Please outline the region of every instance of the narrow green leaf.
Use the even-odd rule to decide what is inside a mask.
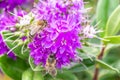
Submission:
[[[88,58],[89,59],[82,59],[84,60],[80,63],[70,68],[69,71],[74,72],[80,72],[86,70],[90,67],[94,65],[95,63],[95,59],[92,59],[92,60]]]
[[[111,15],[108,20],[106,27],[106,32],[105,36],[112,36],[116,34],[117,34],[120,29],[120,6],[118,6]]]
[[[111,70],[116,72],[119,73],[119,70],[109,65],[102,61],[97,59],[96,62],[99,66],[105,69]]]
[[[119,0],[99,0],[98,3],[96,13],[97,18],[97,22],[100,22],[98,26],[99,29],[105,30],[106,26],[106,25],[108,18],[116,7],[119,5]],[[104,33],[105,31],[102,33],[101,32],[101,37],[104,37]]]
[[[105,45],[106,44],[120,44],[120,36],[109,36],[105,38],[106,40],[107,41],[103,41]]]
[[[22,73],[25,71],[23,70],[25,70],[29,67],[27,63],[23,60],[17,57],[17,59],[15,60],[12,59],[7,57],[7,55],[3,55],[5,56],[1,56],[0,59],[0,66],[3,72],[12,78],[12,79],[17,80],[21,80]]]
[[[98,25],[98,29],[99,28],[105,29],[105,27],[108,17],[108,0],[99,0],[98,2],[96,14],[98,23],[100,21],[102,22]]]

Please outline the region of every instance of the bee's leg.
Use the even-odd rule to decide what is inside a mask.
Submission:
[[[41,35],[39,33],[38,38],[41,38]]]
[[[42,31],[40,29],[38,33],[38,38],[41,38],[40,32]]]
[[[33,39],[33,35],[30,34],[30,31],[29,34],[29,40],[31,41]]]
[[[28,40],[29,42],[33,41],[33,37],[29,32]],[[37,46],[33,43],[35,42],[32,42],[33,46],[35,47]]]

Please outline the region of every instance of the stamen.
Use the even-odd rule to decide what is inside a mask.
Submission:
[[[109,41],[109,40],[102,38],[99,37],[95,35],[93,36],[101,40],[105,41]]]
[[[93,47],[97,47],[102,48],[103,46],[95,44],[89,42],[85,42],[90,46]]]
[[[18,47],[20,44],[17,45],[8,51],[7,54],[8,54]]]
[[[3,35],[5,35],[6,36],[15,34],[13,33],[8,33]]]
[[[14,41],[13,41],[12,45],[13,44],[17,41],[19,41],[19,40],[21,36],[20,36]]]
[[[25,43],[23,43],[23,45],[21,49],[21,52],[23,55],[24,51]]]
[[[17,36],[15,35],[8,37],[3,41],[6,41],[11,38]]]

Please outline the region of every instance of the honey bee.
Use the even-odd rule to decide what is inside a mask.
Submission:
[[[56,60],[54,55],[52,54],[53,55],[49,55],[46,62],[45,68],[46,72],[53,76],[54,77],[55,77],[57,73],[56,66]]]
[[[39,20],[34,22],[33,21],[33,25],[32,23],[30,29],[29,27],[30,32],[29,34],[31,38],[32,37],[37,33],[39,33],[39,31],[46,27],[47,23],[45,20]]]

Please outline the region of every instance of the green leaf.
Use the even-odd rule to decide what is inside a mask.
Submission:
[[[97,59],[96,62],[97,63],[99,67],[101,67],[105,69],[111,70],[116,72],[119,73],[119,70],[109,65],[102,61]]]
[[[120,36],[110,36],[103,38],[107,40],[105,41],[103,41],[105,45],[106,44],[120,44]]]
[[[27,70],[23,72],[22,76],[22,80],[44,80],[43,76],[42,76],[41,72],[35,71],[30,70],[32,69],[27,69]]]
[[[88,70],[86,71],[84,71],[76,73],[75,74],[79,80],[94,80],[92,79],[93,77],[92,73]]]
[[[70,72],[69,71],[66,71],[62,72],[58,72],[56,78],[62,80],[78,80],[76,76]]]
[[[24,71],[22,75],[22,80],[33,80],[33,74],[34,74],[32,70],[31,69],[27,69],[29,70]]]
[[[114,11],[109,18],[109,19],[106,26],[106,32],[105,36],[112,36],[116,34],[117,34],[120,29],[120,6],[118,6]]]
[[[3,55],[5,56],[1,56],[0,59],[0,66],[3,72],[15,80],[21,80],[22,72],[23,74],[24,70],[25,70],[30,66],[26,63],[27,62],[23,60],[19,58],[18,58],[15,60],[12,59],[7,57],[7,55]]]
[[[120,80],[120,75],[115,73],[111,73],[109,72],[105,74],[101,76],[100,75],[100,80]]]
[[[42,65],[37,65],[37,67],[34,63],[33,59],[29,56],[29,61],[28,59],[31,69],[34,71],[42,71],[43,69]]]
[[[2,35],[4,39],[6,44],[7,44],[7,45],[10,49],[13,49],[12,51],[16,54],[16,56],[17,56],[23,59],[27,59],[28,58],[29,50],[27,49],[27,45],[25,45],[24,49],[26,49],[26,51],[22,54],[23,41],[22,40],[17,41],[13,44],[14,41],[20,36],[17,35],[16,36],[13,36],[13,34],[11,34],[11,32],[2,32]],[[8,37],[11,37],[11,38],[8,38]],[[11,37],[12,35],[13,37]],[[11,35],[10,34],[11,34]],[[15,34],[14,34],[15,35]],[[14,48],[14,49],[13,49]]]
[[[114,9],[119,5],[119,0],[100,0],[98,1],[97,10],[96,10],[97,22],[99,23],[98,26],[98,28],[104,30],[106,29],[106,25],[108,18],[110,16]],[[105,31],[103,33],[101,33],[101,37],[104,37],[104,33]],[[100,23],[99,22],[100,22]]]
[[[89,57],[88,59],[82,59],[84,60],[80,63],[70,68],[69,71],[74,72],[80,72],[86,70],[90,67],[94,65],[95,63],[95,59],[92,59],[92,61]]]

